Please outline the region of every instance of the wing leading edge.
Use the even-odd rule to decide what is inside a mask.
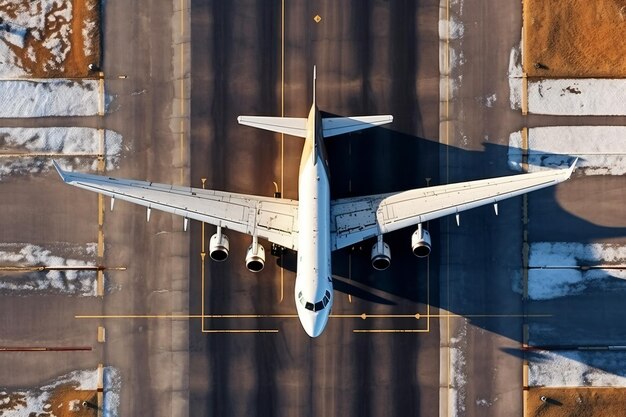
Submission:
[[[334,251],[376,236],[428,221],[488,204],[495,204],[502,200],[551,186],[569,179],[576,165],[576,160],[569,168],[517,175],[416,189],[403,192],[342,199],[331,202],[331,246]]]
[[[163,184],[64,171],[54,161],[54,166],[64,182],[71,185],[122,200],[127,201],[153,209],[159,210],[251,235],[255,235],[287,248],[297,250],[297,200],[281,199]]]

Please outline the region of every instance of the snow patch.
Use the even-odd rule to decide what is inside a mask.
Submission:
[[[33,174],[52,169],[52,161],[53,155],[66,155],[72,158],[69,165],[63,161],[59,161],[63,168],[72,170],[71,166],[76,165],[82,169],[97,170],[98,163],[97,158],[101,151],[100,147],[101,135],[98,129],[73,127],[67,128],[0,128],[0,151],[11,156],[0,157],[0,179],[4,176],[16,174]],[[106,157],[106,169],[111,170],[117,168],[122,150],[122,137],[119,133],[109,130],[104,130],[104,147],[103,152]],[[41,156],[28,156],[29,153],[43,155]],[[18,154],[23,156],[13,156]],[[49,156],[45,154],[54,154]]]
[[[118,417],[120,400],[121,382],[121,377],[118,370],[112,367],[105,367],[103,370],[103,385],[104,389],[103,410],[103,417]]]
[[[439,38],[442,40],[452,40],[459,39],[463,38],[465,28],[462,22],[458,21],[455,17],[451,16],[450,20],[443,19],[439,20],[438,28],[439,34]]]
[[[528,81],[528,107],[529,113],[553,115],[626,115],[626,79],[546,79],[537,81]]]
[[[69,386],[76,390],[83,390],[96,391],[98,383],[98,369],[93,370],[79,370],[66,374],[39,388],[8,393],[7,389],[0,391],[0,405],[5,405],[13,400],[13,406],[9,409],[4,408],[3,411],[10,411],[7,415],[16,417],[46,414],[57,410],[51,410],[50,400],[56,388],[60,386]],[[119,396],[121,381],[118,370],[112,367],[104,367],[103,374],[104,403],[102,407],[104,417],[118,417]],[[81,400],[68,400],[67,406],[70,411],[82,411]]]
[[[553,126],[553,127],[528,128],[528,168],[529,172],[568,166],[574,156],[580,157],[577,166],[577,170],[581,170],[586,175],[626,175],[626,127],[622,126]],[[523,149],[521,132],[512,132],[509,137],[508,163],[511,168],[518,171],[522,171],[522,159]]]
[[[575,295],[591,291],[605,292],[626,291],[626,270],[603,268],[601,266],[620,265],[626,263],[626,246],[599,243],[589,244],[562,242],[538,242],[530,244],[528,283],[528,294],[530,299],[537,300],[545,300]],[[579,266],[600,266],[597,269],[581,270]]]
[[[0,57],[0,77],[7,78],[14,78],[28,76],[27,63],[22,62],[22,58],[5,45],[2,48],[3,40],[20,49],[24,49],[26,36],[30,38],[32,43],[43,49],[43,53],[39,54],[39,65],[42,65],[44,70],[63,69],[61,65],[66,59],[71,47],[70,39],[72,16],[72,2],[65,0],[46,0],[18,1],[12,0],[0,7]]]
[[[448,406],[452,416],[459,416],[464,415],[465,411],[466,387],[467,381],[466,366],[466,362],[464,350],[467,343],[467,323],[464,321],[457,336],[450,338],[450,358],[451,380],[449,389]]]
[[[626,79],[530,79],[528,83],[528,112],[537,114],[558,115],[626,115]],[[521,108],[522,95],[523,70],[521,60],[521,45],[512,49],[510,55],[508,72],[510,92],[510,104],[512,109],[517,110]]]
[[[529,386],[564,387],[626,387],[626,377],[623,364],[626,363],[626,351],[577,351],[561,351],[557,352],[543,351],[532,352],[529,356]]]
[[[0,81],[0,118],[44,117],[55,116],[86,116],[98,114],[99,93],[97,80],[84,80],[80,81],[64,79],[34,79],[32,80],[8,80]]]
[[[97,243],[90,243],[83,247],[67,245],[57,245],[53,248],[55,252],[62,255],[55,254],[50,250],[31,244],[20,244],[0,243],[0,262],[7,266],[26,267],[32,267],[32,270],[10,272],[6,272],[0,275],[0,293],[15,292],[19,295],[32,293],[61,294],[87,296],[95,296],[97,291],[96,285],[97,275],[96,270],[37,270],[38,267],[82,267],[94,265],[95,259],[86,260],[95,257]]]
[[[508,74],[510,93],[510,105],[512,110],[517,110],[521,109],[522,97],[522,82],[523,72],[521,60],[521,43],[520,46],[512,48],[510,55],[509,62]]]

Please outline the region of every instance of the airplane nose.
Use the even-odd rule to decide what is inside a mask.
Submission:
[[[319,336],[323,331],[327,322],[328,318],[328,314],[325,314],[324,312],[316,314],[308,312],[300,317],[302,325],[305,331],[310,337],[314,338]]]

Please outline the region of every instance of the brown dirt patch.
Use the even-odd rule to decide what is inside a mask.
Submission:
[[[526,416],[531,417],[613,417],[625,415],[626,405],[626,389],[620,388],[529,388]],[[546,396],[546,402],[541,401],[541,396]]]
[[[32,405],[28,404],[28,399],[23,393],[0,393],[0,417],[13,415],[18,410],[22,410],[25,406],[31,413],[34,412],[37,417],[97,417],[97,391],[91,390],[77,390],[74,384],[69,383],[59,385],[52,390],[48,399],[41,410],[32,409]],[[82,406],[83,402],[87,402],[88,406]]]
[[[27,33],[24,39],[24,45],[6,44],[17,58],[19,66],[33,78],[77,78],[94,77],[88,70],[88,64],[93,63],[99,67],[101,58],[100,41],[101,34],[100,15],[100,0],[74,0],[70,3],[55,4],[47,10],[41,10],[40,6],[36,9],[43,14],[44,28],[26,28]],[[26,9],[19,3],[9,3],[3,13],[10,18],[17,16],[18,11]],[[71,6],[71,19],[67,21],[63,12]],[[23,0],[25,4],[32,0]]]
[[[97,417],[97,391],[83,390],[77,390],[71,384],[58,386],[52,393],[48,402],[50,406],[45,412],[49,412],[50,416],[61,417]],[[86,407],[81,404],[85,401],[89,404]],[[42,417],[49,414],[41,414]]]
[[[524,69],[528,76],[566,78],[601,77],[626,78],[626,4],[626,0],[525,0],[524,26],[526,41],[524,48]]]

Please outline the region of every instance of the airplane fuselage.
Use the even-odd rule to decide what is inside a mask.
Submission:
[[[330,200],[329,174],[320,113],[314,103],[311,108],[307,121],[307,131],[300,165],[299,176],[298,242],[297,269],[295,288],[295,299],[298,315],[305,330],[309,336],[316,337],[322,332],[328,320],[333,300],[331,265]]]

